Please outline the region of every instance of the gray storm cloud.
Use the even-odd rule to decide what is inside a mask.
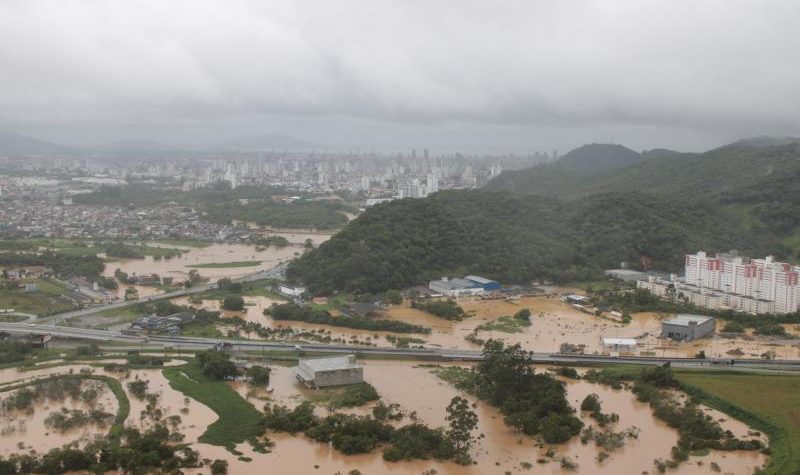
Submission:
[[[179,126],[216,123],[241,123],[262,116],[312,120],[336,117],[381,124],[430,125],[453,123],[493,126],[606,127],[615,125],[719,129],[794,131],[800,122],[800,1],[484,1],[446,0],[418,2],[383,0],[355,1],[141,0],[7,0],[0,2],[0,124],[10,127],[109,124]]]

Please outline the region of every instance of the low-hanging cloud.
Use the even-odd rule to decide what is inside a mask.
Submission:
[[[261,115],[311,118],[346,116],[382,123],[439,124],[448,122],[575,127],[616,124],[633,124],[660,127],[736,128],[759,127],[793,131],[800,122],[800,1],[640,1],[497,1],[437,0],[418,2],[395,0],[312,0],[288,1],[230,0],[8,0],[0,3],[0,125],[55,125],[67,123],[181,124],[242,119]]]

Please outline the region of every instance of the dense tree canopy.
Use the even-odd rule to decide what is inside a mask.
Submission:
[[[374,206],[332,238],[290,265],[287,276],[303,282],[315,293],[329,293],[337,290],[374,293],[423,284],[438,277],[478,274],[507,283],[528,283],[533,280],[569,281],[602,277],[602,269],[619,266],[622,260],[634,267],[649,266],[665,270],[677,270],[683,263],[683,254],[701,249],[753,248],[756,240],[747,232],[732,228],[734,224],[702,205],[687,207],[642,193],[613,193],[597,195],[570,203],[539,197],[523,197],[484,191],[447,191],[422,199],[405,199]]]

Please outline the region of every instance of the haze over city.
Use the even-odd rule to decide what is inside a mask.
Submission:
[[[683,151],[703,151],[743,137],[762,135],[799,135],[798,68],[800,33],[796,27],[800,4],[782,1],[643,1],[511,2],[443,1],[420,4],[388,0],[368,2],[264,2],[243,0],[139,1],[33,1],[4,1],[0,8],[0,128],[70,145],[98,145],[119,140],[152,139],[173,147],[204,146],[243,136],[283,133],[329,149],[396,150],[422,147],[443,152],[527,152],[533,149],[566,151],[589,142],[617,142],[635,149],[668,148]]]

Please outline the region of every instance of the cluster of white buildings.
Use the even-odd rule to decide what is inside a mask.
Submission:
[[[758,314],[763,313],[792,313],[800,310],[800,286],[797,279],[800,274],[800,266],[775,261],[772,256],[756,259],[741,257],[732,252],[710,256],[701,251],[685,257],[685,277],[679,278],[673,275],[668,279],[659,278],[652,276],[638,281],[637,287],[646,289],[660,297],[682,299],[699,306],[714,309],[727,309]]]
[[[421,182],[418,178],[412,178],[411,180],[398,183],[397,188],[397,198],[423,198],[439,191],[439,179],[436,174],[428,174],[425,183]]]

